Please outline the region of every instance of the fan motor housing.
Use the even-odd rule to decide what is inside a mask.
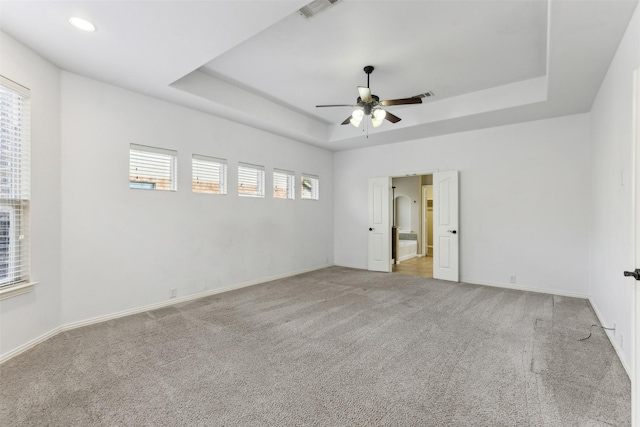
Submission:
[[[379,97],[375,95],[371,94],[372,101],[367,103],[366,103],[362,101],[361,97],[357,97],[357,104],[363,108],[365,116],[366,115],[370,115],[373,108],[379,104]]]

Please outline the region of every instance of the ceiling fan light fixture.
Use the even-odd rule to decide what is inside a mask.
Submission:
[[[361,121],[364,116],[364,112],[360,109],[356,109],[352,114],[350,121],[351,124],[356,127],[359,127]]]
[[[380,108],[376,109],[372,112],[371,117],[372,123],[374,128],[376,128],[382,124],[386,116],[386,111]]]
[[[380,126],[385,119],[394,124],[402,119],[396,116],[392,113],[385,110],[381,107],[387,107],[401,105],[421,104],[422,100],[420,96],[406,98],[383,100],[381,101],[379,97],[371,93],[369,85],[369,77],[375,67],[371,66],[367,66],[363,68],[367,76],[367,86],[358,86],[358,90],[359,96],[355,104],[342,104],[316,105],[316,108],[325,107],[358,107],[355,111],[340,124],[343,125],[348,125],[349,123],[358,128],[362,119],[365,115],[370,117],[374,128]],[[426,96],[426,94],[420,94]]]

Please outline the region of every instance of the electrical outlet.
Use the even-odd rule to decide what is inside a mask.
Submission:
[[[175,298],[177,295],[177,288],[170,288],[170,298]]]
[[[511,284],[515,284],[516,282],[516,276],[514,275],[515,276],[510,276],[510,282]]]

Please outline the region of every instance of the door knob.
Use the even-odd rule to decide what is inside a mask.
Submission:
[[[627,277],[634,277],[636,281],[637,280],[640,280],[640,269],[634,269],[636,270],[632,272],[628,271],[624,271],[624,276]]]
[[[458,232],[455,230],[446,230],[450,233],[455,234]]]
[[[373,231],[375,229],[373,228],[369,228],[369,231]]]

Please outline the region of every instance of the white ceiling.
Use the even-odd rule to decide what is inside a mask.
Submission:
[[[440,99],[545,75],[546,64],[546,30],[547,3],[539,0],[525,1],[507,2],[449,1],[431,2],[382,2],[343,1],[324,13],[310,19],[293,14],[203,66],[201,71],[245,87],[259,90],[271,98],[281,101],[330,124],[341,123],[353,109],[315,109],[316,104],[353,104],[358,96],[356,86],[366,86],[367,82],[363,67],[370,64],[377,68],[371,76],[371,89],[383,99],[409,97],[432,90]]]
[[[291,138],[334,150],[340,150],[589,111],[598,89],[638,0],[499,0],[388,0],[384,1],[342,0],[309,20],[296,13],[309,0],[249,1],[228,0],[132,1],[58,1],[0,0],[0,29],[65,70],[207,112]],[[357,99],[357,86],[366,86],[365,64],[375,66],[370,83],[373,93],[384,99],[405,98],[430,90],[436,95],[421,105],[388,107],[403,120],[395,125],[387,121],[377,129],[339,125],[352,111],[348,108],[314,108],[318,104],[351,104]],[[67,24],[71,15],[87,18],[97,26],[96,33],[83,33]]]

